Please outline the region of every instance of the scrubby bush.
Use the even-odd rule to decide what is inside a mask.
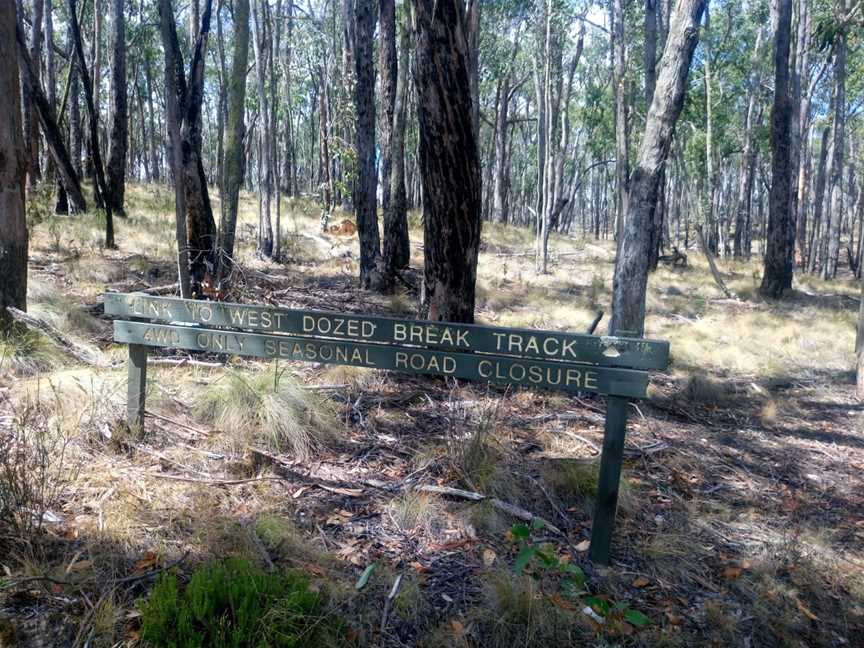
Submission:
[[[308,582],[302,575],[293,572],[281,574],[268,573],[244,560],[235,558],[206,564],[195,571],[185,588],[181,587],[178,576],[164,573],[157,581],[146,600],[141,603],[142,625],[141,636],[146,645],[161,648],[324,648],[347,645],[343,624],[327,611],[324,596],[311,590]]]

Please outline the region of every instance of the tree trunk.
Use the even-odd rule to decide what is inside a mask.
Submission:
[[[480,112],[480,93],[479,84],[480,54],[480,23],[481,17],[480,0],[467,0],[466,27],[466,35],[468,50],[468,62],[469,84],[471,99],[471,109],[472,131],[479,150]]]
[[[16,60],[16,5],[12,1],[0,2],[0,59],[5,62],[0,68],[0,109],[5,116],[0,122],[0,276],[4,277],[0,285],[0,329],[8,327],[12,320],[5,308],[12,307],[26,311],[28,240],[25,210],[25,185],[27,166],[22,131],[21,97],[18,66],[8,63]]]
[[[771,135],[772,145],[772,178],[770,194],[768,234],[763,277],[759,292],[766,297],[779,298],[785,290],[792,288],[792,258],[790,251],[791,167],[791,130],[792,109],[790,93],[789,60],[792,8],[791,0],[778,0],[778,13],[775,34],[775,51],[774,55],[775,73],[774,98]]]
[[[356,37],[353,55],[355,70],[354,91],[356,114],[356,128],[357,176],[353,198],[356,215],[358,235],[360,242],[360,284],[362,288],[379,290],[384,279],[381,259],[376,200],[377,176],[375,166],[375,75],[373,55],[373,43],[375,26],[374,3],[361,0],[355,3],[353,17],[355,21]]]
[[[34,63],[33,68],[35,83],[32,87],[41,88],[41,66],[43,35],[42,27],[44,18],[44,0],[33,0],[32,44],[30,54],[30,60]],[[36,109],[31,99],[30,105],[31,109],[29,124],[29,159],[30,170],[28,178],[28,184],[31,189],[35,187],[42,176],[40,165],[40,147],[39,122]]]
[[[106,201],[110,202],[112,208],[119,216],[125,216],[125,206],[126,161],[128,148],[128,116],[126,66],[126,33],[124,9],[124,0],[110,0],[111,44],[112,57],[111,66],[113,100],[107,169],[107,192]]]
[[[170,159],[175,191],[175,237],[177,246],[178,276],[182,298],[188,299],[192,297],[192,291],[189,264],[189,249],[187,235],[186,196],[181,145],[182,98],[186,93],[185,75],[179,49],[173,11],[170,0],[159,0],[160,30],[165,56],[165,117],[168,134]]]
[[[380,173],[382,189],[382,210],[386,215],[391,197],[390,183],[393,152],[392,137],[393,139],[394,117],[398,81],[395,0],[379,0],[379,56],[381,111],[380,118]]]
[[[614,335],[627,333],[640,336],[644,333],[645,306],[649,256],[651,217],[660,189],[659,184],[677,121],[683,107],[690,64],[699,36],[699,23],[708,0],[679,0],[672,18],[665,48],[660,64],[656,88],[649,112],[637,162],[631,178],[628,212],[619,247],[614,276],[612,312],[609,332]]]
[[[160,161],[160,157],[157,150],[157,139],[156,135],[157,131],[155,121],[155,111],[153,101],[153,97],[154,89],[152,79],[151,63],[149,57],[145,57],[144,66],[147,96],[148,118],[150,134],[150,152],[152,173],[154,182],[159,182],[162,178]]]
[[[98,115],[93,101],[94,93],[89,73],[87,69],[80,28],[77,18],[77,0],[68,0],[69,16],[72,31],[73,43],[77,56],[88,114],[90,148],[94,168],[96,204],[104,207],[106,215],[106,227],[105,246],[110,249],[115,247],[112,206],[105,198],[107,188],[99,144],[98,127]]]
[[[753,53],[750,59],[751,71],[748,86],[748,101],[743,134],[744,141],[739,178],[739,187],[735,217],[735,231],[733,249],[733,254],[736,260],[749,255],[749,250],[745,251],[744,246],[746,238],[744,229],[750,209],[754,169],[753,169],[756,152],[754,145],[754,128],[759,100],[759,88],[761,75],[759,65],[763,32],[760,28]]]
[[[417,49],[415,65],[420,133],[419,159],[422,177],[424,204],[425,285],[429,319],[456,322],[472,322],[474,318],[476,273],[481,229],[481,176],[479,156],[471,119],[472,102],[469,78],[469,55],[464,8],[461,0],[414,0],[417,30]]]
[[[34,73],[35,67],[28,54],[23,32],[18,30],[16,35],[19,66],[24,86],[43,130],[51,154],[56,164],[61,183],[66,192],[72,213],[80,213],[86,211],[86,203],[79,180],[64,143],[62,133],[57,125],[53,110],[38,84]]]
[[[644,0],[644,27],[645,41],[643,55],[644,81],[646,116],[651,104],[656,84],[656,68],[658,0]],[[652,226],[651,231],[649,270],[656,270],[662,245],[662,231],[665,202],[663,198],[665,191],[665,170],[659,181],[660,193],[651,217]]]
[[[273,253],[273,258],[280,260],[282,256],[281,215],[281,182],[277,143],[279,135],[277,116],[278,109],[277,98],[277,69],[275,56],[281,48],[282,20],[281,12],[282,0],[277,0],[275,10],[277,18],[273,19],[272,14],[270,21],[272,33],[268,48],[269,66],[271,71],[269,83],[270,101],[270,127],[271,137],[268,141],[269,165],[269,173],[268,184],[275,200],[274,248]]]
[[[496,223],[508,223],[508,186],[509,170],[507,162],[509,120],[509,108],[511,88],[512,66],[508,66],[504,76],[501,80],[499,90],[498,108],[496,114],[495,137],[494,136],[495,152],[493,178],[493,191],[491,217]]]
[[[269,145],[271,138],[269,112],[273,107],[269,105],[265,87],[267,67],[264,49],[265,43],[264,1],[258,5],[253,3],[252,9],[253,17],[253,47],[254,51],[259,112],[258,141],[259,152],[258,159],[259,225],[258,253],[269,258],[273,256],[274,243],[271,216],[271,189],[270,184]]]
[[[45,67],[46,75],[45,83],[47,100],[50,106],[56,110],[57,103],[56,92],[56,68],[54,44],[53,5],[53,0],[45,0],[44,31],[44,37],[46,45]],[[62,210],[57,213],[68,213],[68,201],[65,196],[62,183],[56,182],[58,189],[58,206]],[[49,158],[48,176],[53,180],[55,176],[51,162],[51,158]]]
[[[227,277],[232,267],[233,262],[236,228],[239,205],[239,193],[244,180],[245,168],[244,142],[246,134],[244,116],[246,93],[246,83],[249,52],[249,0],[234,0],[234,51],[228,93],[227,139],[226,143],[224,176],[225,192],[223,199],[225,206],[219,234],[219,270],[218,275],[220,279]]]
[[[820,149],[814,193],[814,210],[811,238],[808,248],[807,269],[810,274],[815,273],[820,261],[820,251],[821,244],[820,229],[823,225],[822,220],[826,179],[826,167],[828,155],[830,132],[830,127],[825,127],[822,132]]]
[[[208,275],[213,278],[215,271],[215,252],[217,233],[208,192],[207,178],[203,168],[201,126],[204,86],[205,51],[209,34],[213,0],[206,0],[201,18],[201,27],[192,56],[186,94],[182,103],[184,110],[181,133],[182,166],[186,196],[186,219],[191,287],[194,295],[202,296],[201,285]]]
[[[70,61],[70,73],[69,124],[69,136],[71,161],[76,177],[80,180],[82,176],[82,166],[83,134],[80,110],[80,81],[78,64],[73,56]],[[71,27],[68,28],[68,40],[72,42]]]
[[[623,0],[611,0],[611,46],[613,58],[613,82],[615,101],[616,174],[616,239],[620,240],[620,236],[623,231],[625,215],[628,211],[629,177],[629,150],[628,107],[626,69],[626,44],[624,40],[624,13]]]
[[[94,0],[93,13],[93,36],[91,46],[91,65],[89,75],[92,83],[90,93],[90,101],[94,107],[97,117],[100,113],[100,97],[99,88],[101,80],[102,56],[101,39],[103,20],[102,0]],[[86,173],[87,177],[95,180],[96,176],[94,155],[89,138],[86,142]],[[97,208],[103,208],[101,192],[96,192],[95,200]],[[85,98],[85,106],[90,105]],[[88,134],[91,130],[88,123]],[[90,114],[88,110],[88,120]]]
[[[840,28],[835,36],[834,51],[834,111],[831,136],[832,140],[832,149],[831,172],[829,179],[830,195],[830,220],[827,224],[828,240],[827,255],[824,261],[822,277],[826,279],[833,279],[836,275],[840,244],[840,233],[843,216],[843,174],[846,102],[845,86],[846,76],[846,41],[845,28]],[[846,10],[845,0],[838,0],[839,16],[845,16]]]
[[[391,282],[396,270],[408,267],[410,260],[410,247],[407,218],[405,175],[405,134],[406,124],[409,56],[409,44],[407,28],[403,26],[400,30],[398,71],[391,140],[392,162],[390,177],[390,202],[384,210],[384,232],[383,255],[386,275],[384,284]]]

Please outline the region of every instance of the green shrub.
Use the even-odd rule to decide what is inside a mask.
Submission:
[[[240,558],[208,563],[195,571],[185,589],[181,589],[176,574],[164,574],[157,581],[146,600],[141,603],[142,625],[142,638],[146,645],[162,648],[292,648],[298,647],[321,648],[345,645],[343,626],[340,621],[326,612],[323,596],[309,589],[309,583],[302,575],[292,572],[281,574],[268,573]]]

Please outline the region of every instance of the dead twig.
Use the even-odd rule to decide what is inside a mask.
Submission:
[[[269,554],[260,537],[254,528],[252,520],[248,520],[244,525],[247,534],[258,552],[266,564],[268,572],[274,572],[276,568]]]
[[[546,528],[560,535],[565,535],[561,530],[543,518],[517,506],[503,501],[497,498],[488,498],[482,494],[477,492],[448,487],[431,485],[419,485],[414,487],[416,490],[451,496],[476,502],[487,501],[494,507],[516,518],[527,522],[531,522],[537,520],[543,523]]]

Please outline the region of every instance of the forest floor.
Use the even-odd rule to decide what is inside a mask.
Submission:
[[[110,321],[100,313],[103,290],[133,291],[174,282],[172,193],[166,188],[131,187],[128,219],[117,221],[118,250],[103,250],[98,217],[58,218],[31,204],[30,311],[90,348],[104,368],[79,364],[35,334],[0,342],[0,431],[13,436],[24,429],[43,459],[29,466],[32,508],[47,508],[39,532],[22,541],[35,522],[25,515],[1,537],[0,646],[132,646],[140,640],[140,603],[158,574],[170,568],[187,574],[203,560],[240,555],[266,567],[302,569],[347,626],[349,640],[367,646],[864,646],[864,407],[854,394],[854,334],[859,292],[851,278],[829,283],[798,276],[790,298],[774,303],[757,297],[759,267],[754,263],[718,263],[737,300],[724,299],[695,249],[686,268],[663,267],[651,277],[646,335],[671,341],[671,368],[652,377],[649,398],[632,406],[612,567],[594,567],[586,558],[605,408],[604,400],[489,388],[476,384],[359,369],[185,355],[167,350],[156,354],[149,379],[147,433],[137,438],[124,431],[125,347],[112,344]],[[610,301],[613,243],[552,236],[550,274],[534,274],[530,232],[485,223],[478,279],[478,322],[581,332]],[[282,224],[287,234],[283,264],[255,258],[253,197],[243,196],[238,276],[230,300],[309,308],[413,316],[417,294],[373,295],[357,290],[357,239],[319,234],[318,210],[303,201],[285,201]],[[449,486],[482,493],[545,518],[552,526],[533,529],[531,541],[587,574],[580,604],[573,603],[557,570],[534,563],[522,576],[513,571],[522,536],[513,517],[491,505],[418,491],[421,485]],[[0,489],[16,481],[16,462],[5,444],[0,457]],[[417,219],[412,220],[412,282],[423,262]]]

